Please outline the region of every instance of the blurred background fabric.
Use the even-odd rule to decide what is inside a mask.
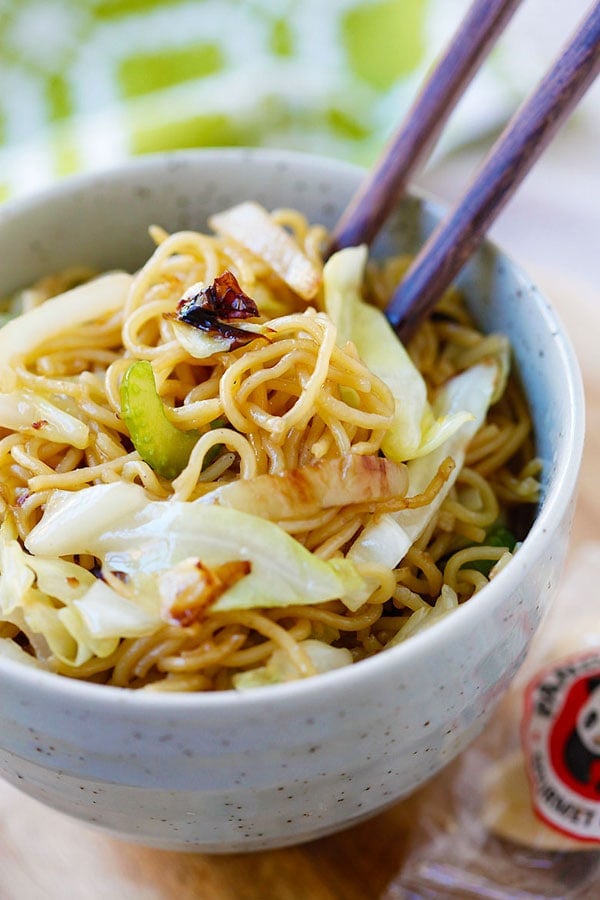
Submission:
[[[369,164],[376,158],[392,128],[406,111],[428,67],[456,27],[470,0],[0,0],[0,198],[35,190],[53,180],[76,171],[113,165],[134,154],[200,146],[259,145],[296,148]],[[541,75],[589,4],[587,0],[527,0],[454,116],[437,156],[471,144],[496,130]],[[600,102],[584,104],[580,118],[600,124]]]

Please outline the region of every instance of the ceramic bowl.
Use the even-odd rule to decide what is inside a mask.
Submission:
[[[525,274],[495,248],[487,244],[462,275],[461,282],[479,324],[508,333],[533,415],[539,453],[545,462],[543,500],[533,528],[513,560],[488,587],[444,620],[400,645],[362,663],[307,680],[240,693],[161,695],[81,683],[0,659],[0,771],[7,780],[44,803],[122,837],[158,847],[223,852],[268,848],[310,840],[360,821],[415,789],[458,754],[482,729],[520,663],[550,599],[564,558],[583,439],[583,391],[575,357],[556,315]],[[208,214],[247,198],[271,208],[284,205],[301,209],[311,220],[331,226],[363,176],[360,169],[335,161],[273,151],[217,150],[144,158],[120,169],[64,181],[45,194],[0,208],[0,297],[68,264],[85,263],[101,269],[137,267],[153,250],[146,227],[156,222],[169,230],[205,227]],[[416,250],[439,216],[429,203],[412,197],[399,208],[375,251]]]

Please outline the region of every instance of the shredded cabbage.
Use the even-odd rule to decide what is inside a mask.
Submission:
[[[137,603],[122,596],[102,581],[97,578],[94,583],[81,599],[74,601],[70,607],[69,622],[73,633],[80,632],[98,639],[111,639],[117,635],[121,637],[138,637],[152,633],[161,623],[160,618],[148,612]]]
[[[41,521],[29,534],[25,544],[30,553],[53,556],[89,553],[99,558],[105,569],[126,574],[133,600],[151,616],[160,616],[160,596],[157,576],[189,558],[198,558],[210,569],[231,561],[246,560],[251,563],[251,572],[225,591],[211,606],[212,611],[320,603],[337,597],[353,610],[366,601],[372,589],[352,562],[342,559],[327,562],[318,558],[276,525],[258,517],[231,509],[186,502],[149,501],[142,487],[132,484],[112,483],[85,488],[75,494],[58,491],[51,498]]]
[[[325,310],[338,328],[338,345],[343,346],[348,340],[353,342],[362,360],[391,390],[396,402],[395,419],[382,443],[382,451],[392,461],[401,462],[425,455],[444,443],[471,415],[465,410],[455,410],[450,414],[434,415],[427,400],[427,388],[424,380],[382,312],[361,298],[360,292],[368,251],[365,245],[345,249],[333,254],[326,264],[323,272]]]
[[[114,312],[123,307],[133,280],[132,276],[123,272],[114,272],[99,277],[53,298],[6,323],[0,330],[0,388],[6,392],[15,388],[15,375],[11,367],[12,361],[19,357],[26,357],[43,343],[66,331],[72,331],[78,326]]]
[[[358,563],[379,563],[390,568],[395,568],[411,546],[423,532],[447,495],[463,464],[466,449],[472,437],[483,422],[494,393],[497,375],[496,365],[479,364],[449,380],[437,397],[434,408],[435,415],[451,417],[459,410],[468,411],[470,417],[444,443],[426,455],[407,463],[409,478],[408,497],[423,492],[434,476],[443,460],[449,456],[455,461],[455,468],[431,504],[417,509],[408,509],[378,517],[367,526],[350,550],[349,557]]]
[[[9,393],[0,393],[0,427],[22,432],[58,443],[69,444],[79,449],[85,449],[89,442],[89,429],[81,420],[71,415],[44,397],[26,388],[22,388]]]
[[[419,632],[424,630],[443,618],[449,613],[458,608],[458,597],[455,591],[448,584],[443,584],[440,595],[433,607],[425,606],[413,612],[394,637],[384,646],[388,649],[400,643]]]
[[[83,599],[96,582],[95,577],[85,569],[65,560],[29,556],[16,539],[16,529],[8,516],[0,529],[0,613],[4,620],[16,624],[25,632],[41,658],[46,658],[51,654],[68,664],[76,666],[81,665],[93,656],[106,656],[115,649],[119,639],[114,638],[107,644],[78,624],[73,624],[71,611],[77,601]]]
[[[33,668],[42,669],[44,668],[43,664],[37,659],[25,651],[13,640],[9,638],[0,639],[0,656],[18,663],[28,665]]]
[[[325,509],[404,496],[408,482],[406,466],[382,458],[349,453],[343,456],[301,466],[293,470],[273,475],[267,474],[236,480],[220,486],[202,496],[199,501],[204,504],[216,503],[221,506],[251,512],[259,509],[263,518],[278,522],[315,515]]]
[[[275,650],[266,665],[256,669],[234,675],[232,680],[235,688],[239,690],[244,690],[294,680],[299,677],[299,672],[287,653],[281,650]],[[353,660],[350,651],[344,648],[337,648],[321,641],[310,638],[299,642],[298,647],[306,653],[315,669],[316,673],[321,674],[351,664]]]
[[[321,279],[319,270],[298,246],[286,229],[276,223],[268,212],[256,202],[243,202],[229,209],[214,215],[209,219],[209,224],[216,232],[227,236],[248,249],[270,266],[289,287],[305,300],[310,300],[315,296],[319,288]]]

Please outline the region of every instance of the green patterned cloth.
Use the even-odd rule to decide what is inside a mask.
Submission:
[[[133,154],[199,146],[263,144],[312,151],[368,163],[374,159],[394,124],[406,109],[428,65],[467,7],[469,0],[0,0],[0,197],[31,191],[69,172],[114,164]],[[519,96],[527,80],[520,79],[513,53],[496,54],[455,120],[446,145],[470,139],[494,127]],[[576,21],[578,0],[571,0],[569,21]]]

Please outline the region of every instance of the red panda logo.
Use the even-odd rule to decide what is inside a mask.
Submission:
[[[549,825],[570,836],[600,843],[600,654],[596,653],[554,664],[540,673],[529,683],[526,693],[522,733],[523,746],[526,758],[534,808],[539,816]]]
[[[583,676],[572,685],[564,704],[562,712],[556,722],[551,739],[551,753],[564,780],[578,793],[600,803],[600,676],[590,677]]]

